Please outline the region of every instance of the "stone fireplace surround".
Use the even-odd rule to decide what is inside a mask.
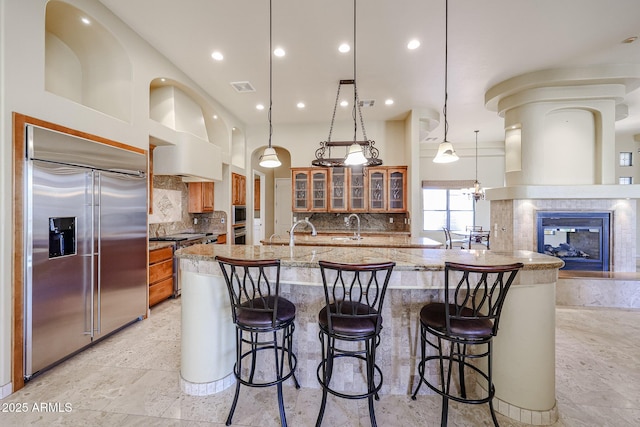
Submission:
[[[618,272],[636,272],[636,201],[623,199],[547,200],[527,199],[529,200],[499,200],[491,201],[491,212],[492,234],[491,238],[492,250],[500,251],[505,250],[526,250],[537,251],[536,214],[538,210],[561,212],[577,211],[608,212],[612,212],[611,236],[611,261],[610,270]]]
[[[640,276],[636,271],[637,243],[637,202],[640,186],[601,185],[597,186],[535,186],[487,189],[487,197],[491,202],[491,249],[495,251],[528,250],[537,251],[537,211],[590,212],[611,212],[610,271],[607,275],[593,276],[568,273],[561,273],[556,290],[556,302],[560,305],[567,305],[603,307],[640,308]]]

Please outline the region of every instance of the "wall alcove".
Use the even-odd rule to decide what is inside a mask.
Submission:
[[[74,6],[58,0],[50,0],[46,7],[45,35],[45,90],[127,122],[131,122],[132,72],[131,62],[125,50],[113,35],[95,19]]]

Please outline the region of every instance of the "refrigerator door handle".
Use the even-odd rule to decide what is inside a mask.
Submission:
[[[97,283],[97,326],[96,333],[101,334],[101,279],[102,275],[101,268],[101,221],[102,217],[101,212],[101,177],[100,172],[95,172],[97,179],[97,214],[98,220],[96,228],[97,228],[97,275],[96,279]]]
[[[95,184],[95,171],[90,171],[90,183],[89,188],[91,193],[90,198],[90,219],[91,223],[90,232],[91,276],[90,291],[90,333],[92,339],[95,331],[95,299],[96,261],[96,256],[95,225],[96,221],[95,208],[96,191]]]

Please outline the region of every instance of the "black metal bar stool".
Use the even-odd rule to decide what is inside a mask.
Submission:
[[[497,334],[500,315],[507,293],[519,270],[523,267],[522,263],[492,266],[483,266],[459,264],[447,262],[445,266],[445,302],[427,304],[420,310],[421,340],[421,359],[418,365],[419,381],[412,396],[413,401],[423,383],[443,397],[441,423],[442,427],[447,425],[448,407],[449,399],[459,402],[473,404],[489,403],[490,410],[494,425],[498,425],[492,402],[495,392],[495,388],[492,381],[492,338]],[[468,397],[465,382],[465,371],[481,377],[486,383],[487,397]],[[424,374],[429,371],[428,366],[433,364],[439,376],[439,384],[434,384]],[[452,376],[456,369],[459,377],[458,387],[452,386]],[[436,354],[427,356],[426,351],[427,343],[436,350]],[[478,363],[483,357],[486,361],[486,370]]]
[[[252,387],[262,387],[277,386],[278,402],[282,427],[287,425],[282,390],[282,383],[292,376],[296,388],[301,388],[294,374],[298,359],[293,352],[292,341],[296,309],[293,303],[279,295],[280,260],[248,260],[234,259],[216,256],[222,270],[228,289],[232,310],[233,321],[236,327],[236,362],[234,366],[234,374],[237,380],[235,395],[226,423],[230,426],[237,403],[241,384]],[[274,367],[273,373],[276,378],[259,379],[255,378],[257,360],[260,354],[267,356],[262,350],[273,351]],[[243,369],[243,361],[250,357],[250,366]]]
[[[381,311],[389,279],[395,263],[391,262],[372,264],[343,264],[324,261],[319,261],[324,287],[325,305],[319,313],[319,336],[322,347],[322,359],[317,370],[318,380],[323,390],[321,406],[316,424],[317,427],[321,425],[324,414],[328,393],[346,399],[368,399],[370,417],[372,426],[376,426],[373,399],[381,388],[383,379],[381,370],[375,363],[376,349],[380,342],[380,334],[382,327],[382,318]],[[366,391],[359,393],[349,393],[332,388],[331,383],[335,360],[344,357],[358,359],[365,364]],[[335,341],[341,342],[339,347]]]

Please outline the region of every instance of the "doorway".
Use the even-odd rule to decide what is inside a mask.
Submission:
[[[292,210],[291,201],[291,196],[292,186],[290,178],[275,178],[275,222],[274,233],[282,238],[287,238],[292,224],[292,218],[291,214]]]
[[[252,232],[253,245],[260,245],[260,241],[265,239],[265,174],[255,170],[253,172],[253,234]]]

